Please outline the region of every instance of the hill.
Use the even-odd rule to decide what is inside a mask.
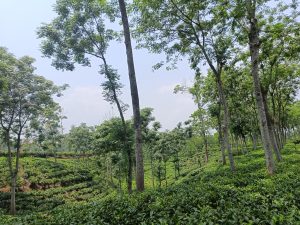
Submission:
[[[92,175],[82,168],[78,168],[68,160],[63,163],[57,163],[43,159],[26,159],[25,163],[32,168],[42,165],[47,167],[47,171],[42,171],[38,174],[32,174],[28,178],[31,182],[35,179],[39,181],[35,188],[43,183],[42,187],[49,185],[45,190],[34,190],[27,193],[20,193],[19,202],[26,198],[27,205],[21,205],[25,210],[19,217],[13,217],[4,215],[0,216],[0,224],[6,225],[13,224],[86,224],[90,225],[97,224],[184,224],[300,224],[300,148],[296,149],[294,144],[287,144],[282,151],[284,160],[277,164],[277,171],[275,176],[266,175],[265,164],[262,150],[253,151],[248,154],[236,156],[237,168],[236,173],[231,173],[228,167],[220,166],[216,160],[212,160],[205,166],[183,173],[180,179],[172,181],[168,187],[160,189],[149,189],[143,193],[134,193],[130,195],[106,189],[98,183],[93,180]],[[54,182],[57,176],[64,178],[60,185]],[[77,174],[70,175],[69,170],[77,171]],[[5,199],[5,193],[1,193],[1,200]],[[27,171],[39,171],[35,170],[27,169]],[[42,176],[49,177],[42,180]]]

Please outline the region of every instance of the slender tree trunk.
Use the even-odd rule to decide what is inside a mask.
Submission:
[[[221,150],[222,158],[222,164],[225,165],[226,165],[226,159],[225,148],[223,136],[222,131],[221,118],[220,120],[221,112],[221,108],[219,103],[218,118],[217,116],[218,126],[218,131],[219,137],[218,137]]]
[[[259,75],[259,50],[260,46],[259,35],[259,31],[256,17],[255,13],[256,5],[252,5],[252,0],[248,6],[248,10],[250,23],[249,42],[250,53],[251,55],[251,72],[253,79],[254,91],[259,118],[261,134],[264,147],[266,162],[267,169],[269,174],[273,174],[275,171],[275,166],[273,157],[272,152],[270,138],[267,121],[266,113],[264,107],[261,89]]]
[[[281,161],[282,159],[278,144],[278,143],[275,136],[273,123],[272,123],[271,119],[271,115],[270,115],[267,103],[267,92],[262,90],[262,95],[264,106],[265,111],[266,115],[268,129],[271,143],[273,147],[273,148],[277,161]]]
[[[274,138],[276,142],[278,147],[280,148],[281,144],[279,141],[279,139],[277,135],[278,122],[276,123],[275,122],[272,124],[273,128],[272,127],[273,131]],[[271,92],[270,92],[272,107],[272,109],[273,117],[276,118],[276,107],[275,100],[274,91],[273,91]],[[280,118],[277,118],[277,121],[279,121]]]
[[[12,178],[11,176],[11,194],[10,209],[10,214],[12,215],[16,215],[16,182],[17,176],[13,176]]]
[[[138,191],[144,191],[144,169],[143,160],[142,143],[142,139],[140,119],[140,115],[139,98],[137,85],[135,72],[133,56],[131,42],[130,32],[125,1],[123,0],[119,0],[119,5],[122,18],[123,27],[124,31],[125,42],[127,58],[129,76],[131,92],[133,112],[134,118],[136,150],[136,186]]]
[[[223,87],[221,79],[221,74],[217,74],[219,75],[216,75],[217,81],[218,90],[220,102],[223,107],[224,112],[223,121],[223,132],[225,145],[228,153],[228,156],[230,164],[231,171],[235,171],[234,159],[233,156],[231,146],[229,140],[229,121],[230,121],[229,117],[229,113],[226,99],[225,99]]]
[[[11,150],[10,141],[10,137],[9,128],[6,132],[5,137],[8,151],[8,155],[7,157],[10,177],[11,181],[10,184],[11,188],[10,192],[11,190],[10,210],[10,214],[12,215],[16,215],[16,202],[15,198],[16,194],[16,174],[13,168],[13,158]]]
[[[19,132],[18,135],[17,142],[16,161],[15,168],[13,169],[12,163],[13,165],[11,151],[9,140],[10,140],[8,133],[7,141],[8,140],[9,158],[10,167],[11,181],[11,195],[10,210],[10,214],[12,215],[16,215],[16,185],[19,169],[20,150],[21,146],[21,132]]]
[[[271,140],[277,161],[282,161],[282,158],[279,147],[280,144],[276,138],[273,126],[270,121],[268,124],[268,127]]]
[[[242,138],[242,139],[244,147],[244,154],[247,153],[248,153],[247,142],[246,137],[243,133]]]
[[[282,146],[282,142],[280,133],[280,129],[279,126],[276,130],[276,136],[277,144],[278,142],[280,146]]]
[[[102,59],[104,66],[105,70],[105,74],[110,83],[112,90],[113,94],[113,98],[118,110],[122,123],[124,135],[123,139],[123,143],[126,149],[126,151],[128,159],[127,178],[127,185],[128,193],[132,193],[132,166],[133,168],[132,161],[131,148],[128,142],[127,135],[127,128],[126,123],[121,105],[119,99],[117,95],[116,87],[114,85],[113,79],[110,74],[106,60],[104,56],[105,55],[102,55]]]
[[[203,134],[205,149],[205,160],[207,164],[208,162],[208,156],[209,158],[208,153],[208,143],[207,138],[205,133]]]
[[[283,149],[283,146],[286,142],[286,135],[285,128],[284,127],[280,128],[282,129],[280,133],[281,133],[281,146]]]

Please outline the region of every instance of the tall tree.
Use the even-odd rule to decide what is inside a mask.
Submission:
[[[144,47],[155,53],[165,53],[167,56],[167,63],[171,63],[172,69],[181,55],[188,56],[192,68],[198,71],[201,63],[207,64],[214,76],[217,84],[217,90],[220,102],[223,112],[222,127],[224,143],[227,150],[230,163],[231,171],[235,170],[234,161],[229,140],[229,135],[230,115],[222,81],[223,72],[227,65],[228,67],[232,59],[233,38],[230,32],[229,19],[227,11],[227,5],[222,1],[200,1],[170,0],[167,1],[157,0],[150,2],[141,0],[136,2],[137,16],[136,20],[137,24],[136,34],[140,47]],[[165,63],[161,62],[156,66],[159,67]]]
[[[4,48],[0,48],[0,67],[1,75],[5,80],[5,87],[0,90],[0,120],[1,128],[5,134],[4,140],[7,146],[8,152],[8,157],[7,155],[10,178],[11,192],[10,213],[15,216],[16,212],[16,193],[17,181],[20,164],[20,154],[22,143],[22,138],[25,134],[25,130],[30,125],[30,121],[42,116],[47,109],[58,106],[53,99],[53,95],[58,94],[65,87],[59,87],[54,85],[53,82],[49,81],[42,77],[34,74],[35,69],[33,66],[34,59],[27,56],[17,59]]]
[[[116,70],[109,65],[106,58],[106,52],[109,46],[110,41],[117,37],[116,33],[111,29],[106,28],[105,21],[107,19],[112,22],[114,21],[114,9],[108,4],[102,1],[95,0],[89,1],[84,1],[58,0],[55,6],[55,10],[58,15],[50,24],[45,24],[40,27],[38,33],[39,38],[44,38],[42,42],[42,54],[53,59],[52,64],[58,69],[74,71],[76,62],[83,66],[90,66],[92,57],[101,60],[100,73],[104,75],[107,80],[102,83],[103,95],[106,101],[117,106],[118,111],[123,124],[124,134],[124,140],[126,143],[126,123],[124,117],[124,112],[127,107],[120,99],[122,85],[120,82],[120,77]],[[131,151],[128,147],[128,191],[132,192],[132,168]]]
[[[126,122],[126,127],[127,125],[126,132],[123,128],[123,121],[119,118],[112,118],[112,119],[105,121],[100,125],[96,127],[93,137],[93,148],[96,153],[103,156],[110,158],[109,161],[117,166],[117,175],[120,184],[121,180],[121,175],[124,168],[120,169],[120,167],[124,161],[128,163],[129,160],[128,155],[128,148],[133,149],[133,132],[132,124],[131,120]],[[126,142],[123,141],[126,134]]]
[[[204,85],[205,85],[204,78],[200,73],[196,73],[193,86],[189,88],[182,86],[177,85],[174,90],[175,94],[179,91],[183,92],[188,91],[193,97],[194,101],[197,106],[197,110],[193,113],[191,117],[193,118],[193,129],[195,133],[199,132],[202,138],[203,138],[205,150],[205,162],[208,162],[208,137],[210,121],[209,120],[207,110],[206,111],[207,105],[206,106],[207,101],[204,95],[205,88]],[[225,154],[224,156],[221,158],[225,158]]]
[[[161,124],[157,121],[155,121],[155,117],[153,115],[153,108],[147,108],[149,107],[141,109],[141,122],[142,132],[143,144],[143,148],[146,153],[148,153],[148,157],[150,158],[151,173],[152,181],[152,187],[154,187],[154,162],[155,146],[157,142],[159,137],[159,132],[157,131],[161,128]],[[152,124],[152,127],[149,126]]]
[[[123,28],[125,41],[127,60],[128,67],[128,71],[130,83],[131,93],[133,111],[134,119],[135,134],[136,148],[136,186],[138,191],[144,191],[144,169],[143,160],[142,143],[142,139],[141,122],[140,113],[139,98],[137,85],[135,71],[133,55],[132,49],[131,38],[127,13],[125,1],[123,0],[119,0],[119,6],[122,19]]]
[[[284,13],[288,10],[292,10],[297,4],[293,0],[290,5],[291,9],[287,4],[283,4],[281,0],[273,7],[269,4],[270,0],[255,1],[257,0],[241,1],[234,0],[229,2],[233,5],[233,27],[238,27],[236,34],[243,45],[247,43],[250,51],[251,67],[251,73],[253,80],[253,85],[254,93],[258,115],[261,134],[264,147],[267,170],[269,174],[273,174],[275,171],[275,165],[272,150],[274,149],[278,159],[281,159],[277,148],[274,144],[274,128],[272,128],[270,119],[268,119],[267,100],[264,95],[262,87],[262,77],[260,67],[262,59],[260,57],[260,52],[262,48],[262,33],[267,32],[265,24],[272,24],[272,20],[274,20],[275,11],[272,12],[270,17],[269,10],[276,7],[280,7],[279,17],[286,17]],[[269,15],[270,21],[266,20]],[[245,36],[248,39],[245,43]],[[276,40],[280,42],[280,38]]]
[[[286,5],[278,6],[279,7],[268,9],[267,12],[266,24],[264,27],[264,31],[261,35],[261,44],[260,65],[262,77],[262,91],[271,139],[275,154],[278,161],[282,160],[280,150],[283,146],[285,137],[284,131],[285,127],[286,106],[293,101],[296,91],[299,85],[299,66],[298,62],[299,58],[299,46],[294,44],[299,41],[298,33],[299,31],[298,15],[297,10],[286,15],[280,12],[285,11]]]

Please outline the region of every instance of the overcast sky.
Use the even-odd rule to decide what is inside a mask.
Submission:
[[[78,66],[74,72],[66,72],[58,71],[51,66],[51,60],[47,58],[43,58],[39,49],[40,41],[37,37],[36,32],[37,28],[44,22],[49,22],[56,16],[52,9],[56,0],[28,0],[24,1],[16,0],[0,0],[0,46],[6,47],[9,51],[18,57],[28,55],[36,59],[37,74],[42,75],[59,85],[67,83],[71,86],[58,101],[59,101],[67,118],[63,123],[66,131],[73,125],[77,125],[83,122],[89,125],[95,125],[100,123],[104,120],[118,115],[116,109],[104,101],[101,94],[100,84],[104,79],[97,73],[99,65],[95,64],[90,67],[84,67]],[[183,60],[178,66],[178,69],[173,71],[167,71],[163,69],[153,72],[151,67],[165,57],[157,55],[152,55],[145,50],[134,50],[134,55],[141,107],[150,107],[154,108],[154,115],[162,124],[164,129],[172,129],[178,122],[187,120],[196,107],[189,95],[177,95],[173,94],[173,90],[176,84],[189,83],[193,80],[193,73],[188,66],[187,62]],[[125,103],[131,104],[125,49],[123,43],[115,43],[109,47],[108,58],[109,64],[113,65],[119,72],[121,76],[121,82],[125,85],[122,98]],[[127,112],[127,118],[131,117],[132,113],[132,107]]]

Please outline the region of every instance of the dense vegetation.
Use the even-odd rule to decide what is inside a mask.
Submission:
[[[42,55],[52,59],[52,64],[56,69],[72,71],[78,66],[97,66],[103,79],[101,86],[103,98],[117,109],[119,115],[92,126],[82,123],[64,134],[62,123],[64,118],[61,106],[55,101],[69,85],[59,86],[37,74],[33,58],[26,56],[17,58],[4,47],[0,47],[0,217],[0,224],[217,224],[300,224],[300,102],[298,98],[300,88],[299,39],[300,31],[298,1],[212,0],[153,0],[117,1],[87,0],[57,0],[54,6],[56,18],[38,28],[37,35],[41,40]],[[179,84],[174,87],[174,94],[189,94],[197,108],[185,122],[179,122],[172,130],[164,130],[153,114],[153,107],[140,108],[131,39],[136,39],[137,47],[147,49],[152,53],[166,55],[166,60],[155,65],[153,69],[176,69],[178,60],[186,59],[194,73],[194,81],[189,84]],[[132,118],[124,118],[129,106],[122,99],[123,86],[119,72],[108,61],[108,50],[111,43],[124,38],[133,113]]]
[[[151,189],[149,184],[146,192],[142,194],[134,193],[130,195],[113,192],[103,197],[103,184],[98,185],[96,174],[91,181],[89,175],[97,172],[90,169],[88,174],[83,175],[86,170],[75,168],[72,160],[62,160],[56,164],[60,169],[59,173],[54,170],[43,175],[41,181],[55,183],[55,179],[45,177],[54,177],[61,173],[72,172],[74,176],[82,180],[75,180],[70,176],[66,176],[67,186],[57,187],[44,190],[34,190],[25,195],[20,195],[19,201],[24,216],[16,218],[2,215],[0,224],[129,224],[272,224],[297,224],[300,220],[300,180],[299,173],[300,151],[299,144],[296,149],[294,144],[290,143],[283,149],[284,161],[278,165],[278,173],[273,176],[268,176],[264,168],[263,153],[261,149],[245,155],[235,157],[238,169],[236,173],[228,173],[228,168],[221,166],[214,160],[206,166],[185,171],[177,181],[170,178],[171,186],[163,189]],[[51,161],[26,159],[27,164],[49,170],[55,163]],[[38,213],[28,214],[26,210],[33,210]],[[36,177],[41,177],[41,174],[35,174]],[[6,197],[1,194],[1,200]],[[94,168],[91,164],[88,168]]]

